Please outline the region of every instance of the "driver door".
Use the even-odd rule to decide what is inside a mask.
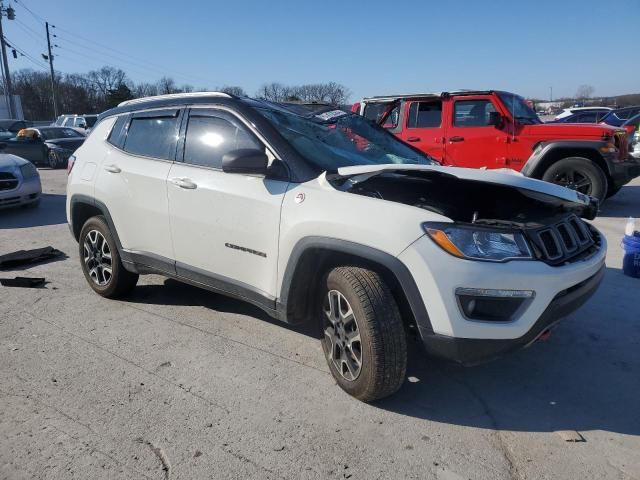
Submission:
[[[222,156],[229,151],[242,148],[268,149],[243,121],[227,110],[212,108],[192,108],[188,114],[183,148],[177,157],[183,161],[172,164],[168,179],[168,192],[171,233],[174,247],[177,273],[186,278],[261,303],[266,299],[274,303],[276,292],[277,262],[281,207],[289,181],[251,174],[229,173],[222,172]]]

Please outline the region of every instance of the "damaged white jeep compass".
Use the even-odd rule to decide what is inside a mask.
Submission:
[[[597,206],[587,195],[513,173],[441,167],[431,159],[360,116],[329,108],[312,111],[299,105],[281,105],[213,92],[164,96],[128,101],[103,114],[89,137],[70,160],[67,203],[68,222],[79,245],[81,267],[90,286],[105,298],[123,296],[135,287],[139,274],[157,273],[249,302],[287,323],[313,322],[321,331],[323,349],[332,374],[343,389],[360,400],[371,401],[394,393],[404,382],[407,359],[407,332],[416,332],[428,353],[470,365],[531,344],[562,318],[584,303],[595,291],[604,274],[605,238],[585,220],[595,217]]]

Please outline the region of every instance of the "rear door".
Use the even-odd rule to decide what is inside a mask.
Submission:
[[[273,158],[267,146],[246,123],[229,110],[218,108],[194,108],[190,110],[184,136],[183,161],[172,165],[168,181],[168,194],[172,237],[175,249],[176,269],[179,275],[254,300],[274,299],[276,292],[277,262],[281,205],[288,186],[288,180],[248,174],[222,172],[222,156],[232,150],[246,148],[261,149]]]
[[[181,109],[176,108],[144,111],[118,117],[106,141],[107,148],[105,156],[98,168],[95,190],[95,197],[107,205],[124,249],[143,256],[145,260],[160,268],[172,270],[174,255],[169,226],[169,213],[167,195],[167,179],[172,163],[175,158]]]
[[[441,162],[443,161],[444,145],[444,141],[442,123],[442,99],[436,99],[409,101],[405,103],[406,114],[404,120],[404,127],[398,135],[401,139],[410,144]]]
[[[447,164],[461,167],[478,168],[486,167],[490,169],[506,167],[507,163],[507,150],[510,137],[505,130],[497,128],[489,123],[489,113],[499,111],[503,114],[490,95],[456,96],[446,105],[450,110],[450,123],[447,127],[445,145]]]

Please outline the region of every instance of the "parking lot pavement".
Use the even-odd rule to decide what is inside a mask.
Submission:
[[[69,258],[36,266],[17,273],[47,277],[45,289],[0,288],[0,478],[106,478],[230,478],[441,479],[640,478],[640,329],[639,280],[622,276],[620,243],[627,215],[640,216],[640,180],[629,185],[605,205],[596,223],[610,241],[606,277],[597,295],[556,329],[551,339],[489,364],[468,369],[412,354],[406,384],[397,395],[373,405],[362,404],[341,391],[329,375],[318,340],[302,332],[276,324],[252,306],[156,276],[143,277],[133,296],[125,301],[108,301],[91,292],[79,268],[78,249],[64,220],[65,171],[41,170],[45,196],[39,209],[0,212],[0,254],[20,249],[51,245],[65,252]],[[566,442],[557,431],[577,431],[585,442]],[[0,272],[0,277],[16,276],[16,272]]]

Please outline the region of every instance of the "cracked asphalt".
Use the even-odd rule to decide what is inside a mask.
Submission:
[[[606,279],[593,299],[559,325],[549,340],[484,366],[465,368],[421,356],[417,348],[412,352],[407,381],[398,394],[373,405],[362,404],[339,390],[329,373],[318,341],[307,333],[278,324],[252,306],[156,276],[143,276],[133,296],[124,301],[103,300],[89,289],[79,267],[78,249],[67,228],[64,210],[66,171],[41,170],[45,196],[39,209],[0,211],[0,253],[49,245],[64,251],[69,258],[18,271],[0,272],[0,276],[45,276],[49,283],[42,289],[0,287],[0,479],[247,479],[577,479],[640,479],[640,280],[623,276],[620,243],[628,215],[640,216],[640,178],[607,202],[595,223],[609,239]],[[585,442],[565,442],[557,431],[578,431]]]

